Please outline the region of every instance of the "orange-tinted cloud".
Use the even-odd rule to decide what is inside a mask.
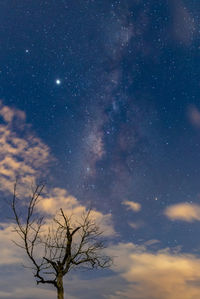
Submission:
[[[176,251],[171,251],[168,249],[158,251],[153,253],[144,246],[137,246],[131,243],[124,244],[122,243],[110,249],[110,252],[117,257],[115,263],[115,271],[119,273],[128,283],[123,289],[117,291],[108,297],[110,299],[119,299],[123,298],[138,299],[184,299],[196,299],[200,298],[200,273],[199,269],[200,265],[200,259],[194,255],[190,254],[182,254]]]
[[[26,117],[24,112],[4,105],[0,101],[0,116],[1,120],[0,129],[0,190],[6,192],[13,192],[13,184],[17,176],[21,176],[21,188],[29,183],[34,182],[42,173],[46,172],[48,164],[52,159],[49,148],[30,130],[30,126],[25,121]]]
[[[193,105],[189,107],[188,110],[188,116],[191,123],[191,124],[197,128],[200,128],[200,112],[198,108],[195,106]]]
[[[130,201],[126,200],[126,201],[121,202],[128,207],[126,208],[129,209],[135,212],[139,212],[141,209],[141,204],[137,203],[138,202]]]
[[[59,212],[60,208],[64,210],[68,216],[72,215],[72,221],[80,221],[82,215],[87,212],[87,207],[79,202],[76,198],[68,193],[66,189],[59,188],[55,188],[48,190],[48,196],[43,196],[38,206],[39,211],[46,214],[50,217],[55,216],[55,214]],[[95,221],[101,228],[104,233],[104,236],[111,236],[115,235],[115,231],[112,223],[111,214],[104,214],[100,212],[95,210],[91,210],[91,216]]]
[[[180,203],[178,204],[172,205],[166,208],[164,212],[167,217],[172,220],[181,220],[189,222],[191,222],[196,220],[200,221],[200,205],[194,204],[184,203]]]

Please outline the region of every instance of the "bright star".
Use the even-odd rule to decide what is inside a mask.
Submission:
[[[89,174],[90,171],[90,167],[87,167],[86,170]]]
[[[56,79],[56,84],[59,85],[61,84],[61,80],[60,79]]]

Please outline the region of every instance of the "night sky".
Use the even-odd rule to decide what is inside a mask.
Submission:
[[[0,228],[1,246],[0,255],[0,298],[25,299],[55,298],[54,290],[45,286],[36,286],[30,270],[21,267],[20,250],[11,244],[12,234],[9,212],[4,199],[10,198],[16,174],[20,174],[26,182],[37,179],[45,180],[49,195],[58,192],[54,199],[59,208],[59,193],[76,198],[76,205],[90,206],[110,219],[109,225],[112,229],[107,251],[116,257],[113,268],[107,271],[84,273],[72,273],[66,280],[66,293],[68,299],[124,299],[200,299],[200,90],[200,0],[72,0],[14,0],[0,0],[0,189],[1,193]]]

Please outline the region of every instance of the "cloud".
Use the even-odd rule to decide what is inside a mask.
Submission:
[[[87,211],[87,207],[86,206],[81,204],[76,198],[68,193],[66,189],[58,188],[54,188],[47,191],[49,195],[45,196],[42,196],[41,200],[39,203],[38,208],[41,213],[45,213],[50,216],[54,216],[55,214],[59,212],[60,208],[61,208],[66,212],[68,216],[73,215],[72,219],[74,219],[74,221],[80,221],[81,216]],[[91,211],[91,216],[100,227],[103,232],[104,236],[113,236],[115,235],[115,231],[113,226],[111,214],[103,214],[100,212],[93,209]]]
[[[200,264],[200,259],[194,255],[188,254],[183,254],[176,251],[170,251],[169,249],[161,250],[153,253],[144,246],[138,246],[131,243],[123,244],[125,243],[121,243],[109,250],[116,258],[114,270],[122,276],[128,283],[128,285],[124,285],[123,289],[117,291],[108,297],[110,299],[124,298],[137,299],[180,299],[178,298],[187,299],[198,299],[200,296],[200,274],[199,270]]]
[[[56,290],[53,289],[48,286],[36,286],[33,278],[30,269],[21,268],[20,270],[15,268],[12,268],[12,272],[8,267],[6,268],[5,268],[2,274],[2,278],[0,282],[0,298],[3,299],[7,298],[14,299],[21,299],[19,298],[28,299],[34,299],[47,298],[51,299],[55,298],[56,294]],[[74,297],[69,297],[70,299]]]
[[[132,299],[180,299],[198,299],[200,295],[200,260],[196,255],[183,253],[176,249],[173,250],[165,249],[154,252],[147,247],[158,242],[158,240],[151,240],[141,246],[131,243],[120,243],[116,245],[111,245],[106,249],[106,253],[114,256],[114,264],[112,268],[112,272],[106,277],[100,277],[94,278],[92,274],[86,278],[80,275],[79,276],[69,275],[64,279],[65,289],[69,298],[98,298],[119,299],[123,298]],[[25,264],[27,259],[18,251],[12,245],[10,238],[13,238],[13,232],[7,224],[1,224],[1,228],[0,232],[1,242],[0,246],[1,254],[0,263],[2,268],[7,263],[8,265],[0,283],[1,292],[0,298],[24,298],[28,299],[39,298],[46,295],[52,299],[55,295],[55,290],[47,288],[49,286],[33,286],[34,280],[29,270],[25,271],[21,268],[13,267],[12,263],[18,263],[21,259]],[[87,290],[82,297],[81,294],[84,289]],[[93,287],[90,288],[92,282]]]
[[[167,217],[172,220],[182,220],[187,222],[191,222],[196,220],[199,221],[200,221],[200,205],[194,204],[184,203],[180,203],[178,204],[172,205],[166,208],[164,212]]]
[[[47,286],[35,286],[35,278],[28,272],[24,276],[24,270],[21,264],[31,267],[32,266],[24,250],[17,246],[11,241],[13,240],[17,243],[23,245],[23,244],[17,233],[14,232],[15,223],[12,222],[8,223],[0,223],[0,253],[1,251],[0,260],[0,272],[5,266],[7,273],[2,274],[2,279],[0,283],[0,298],[18,298],[35,299],[47,296],[54,299],[56,290],[52,288],[52,290]],[[68,193],[65,189],[57,188],[49,189],[50,196],[43,195],[37,206],[38,212],[47,216],[44,219],[44,225],[41,234],[45,234],[50,226],[55,215],[61,207],[66,212],[68,216],[72,216],[71,220],[73,226],[73,221],[75,221],[77,226],[77,221],[81,221],[80,218],[83,213],[86,212],[86,207],[80,203],[77,199]],[[102,236],[107,238],[116,235],[110,214],[104,214],[95,210],[91,210],[91,218],[94,219],[97,224],[103,232]],[[87,281],[77,278],[74,280],[69,280],[69,275],[68,274],[64,282],[66,284],[66,291],[70,299],[77,298],[77,294],[81,295],[82,290],[86,288],[87,289],[91,283],[91,281]],[[43,251],[40,246],[34,249],[38,260],[43,257]],[[74,286],[73,291],[69,294],[68,289],[70,286]],[[99,283],[97,278],[96,286],[100,294]],[[82,283],[82,289],[80,285],[77,289],[77,280]],[[111,291],[108,283],[107,282],[107,292]],[[78,241],[79,236],[78,235],[74,242]],[[12,287],[7,284],[8,280]],[[23,214],[25,213],[24,206],[23,208]],[[84,298],[88,298],[86,293]],[[91,291],[95,293],[95,290]]]
[[[8,273],[3,273],[0,285],[0,298],[18,298],[35,299],[47,296],[54,299],[56,290],[52,288],[52,290],[47,286],[35,286],[35,280],[31,273],[31,271],[25,275],[21,264],[31,267],[32,266],[24,250],[16,246],[12,241],[13,240],[19,244],[23,244],[18,235],[14,231],[15,223],[0,223],[0,253],[1,251],[0,260],[0,272],[5,266]],[[42,196],[40,201],[37,206],[39,213],[47,216],[44,219],[44,225],[41,234],[45,234],[48,230],[56,213],[62,208],[64,209],[68,216],[72,216],[71,220],[73,226],[73,221],[75,221],[77,226],[77,221],[81,221],[80,218],[83,213],[86,212],[86,207],[79,202],[76,198],[71,195],[64,189],[58,188],[48,190],[51,196]],[[97,224],[103,232],[102,236],[107,238],[115,235],[115,233],[110,214],[104,214],[95,210],[91,210],[91,218],[94,219]],[[89,288],[91,281],[77,278],[74,280],[68,280],[70,275],[67,275],[64,282],[66,285],[66,292],[69,298],[79,298],[83,289]],[[43,257],[43,251],[40,246],[34,249],[38,260]],[[100,293],[99,282],[97,278],[96,287]],[[81,286],[77,287],[77,281],[82,282],[82,290]],[[71,286],[75,286],[69,294],[68,290]],[[110,292],[110,287],[107,282],[107,292]],[[77,242],[80,236],[78,235],[74,242]],[[89,293],[96,293],[95,288]],[[8,280],[12,287],[9,287]],[[86,293],[84,298],[88,298]],[[23,213],[25,213],[24,206],[23,208]]]
[[[193,15],[186,6],[181,0],[176,0],[178,1],[171,1],[172,16],[173,20],[173,25],[172,32],[174,36],[175,39],[186,46],[189,46],[193,41],[194,36],[195,38],[196,32],[196,28],[198,23]]]
[[[129,226],[136,230],[143,226],[144,226],[144,222],[140,221],[136,222],[129,222]]]
[[[1,115],[0,124],[0,189],[4,192],[13,192],[13,185],[16,177],[20,175],[21,179],[21,189],[24,184],[24,187],[33,182],[44,173],[47,173],[48,166],[52,159],[49,148],[30,130],[30,125],[25,122],[26,117],[24,112],[4,105],[0,101],[0,117]]]
[[[127,209],[129,209],[135,212],[139,212],[141,209],[141,204],[137,203],[138,202],[131,201],[125,200],[127,201],[124,201],[121,203],[127,206]]]
[[[43,298],[54,299],[56,296],[56,289],[48,285],[36,285],[32,276],[30,269],[24,269],[22,268],[20,272],[19,269],[4,270],[0,284],[0,298],[3,299],[7,298],[12,299],[39,299]],[[124,284],[123,279],[117,276],[113,277],[94,278],[94,271],[87,272],[87,278],[84,271],[83,276],[71,274],[67,274],[64,280],[65,296],[68,299],[84,299],[93,298],[100,299],[107,298],[115,290],[116,286],[120,288]]]
[[[26,117],[25,113],[22,111],[17,109],[11,108],[2,104],[4,103],[1,100],[0,102],[0,114],[3,118],[5,122],[10,123],[12,122],[14,118],[19,119],[17,120],[25,121]]]
[[[152,239],[147,241],[143,244],[146,246],[149,246],[154,245],[160,243],[160,241],[156,239]]]
[[[1,237],[0,249],[1,253],[0,258],[0,272],[1,277],[0,286],[0,298],[4,299],[7,298],[13,299],[17,298],[32,299],[38,299],[47,297],[51,299],[55,298],[56,294],[56,289],[48,285],[40,285],[36,286],[35,279],[32,273],[31,269],[23,268],[21,264],[32,267],[28,259],[23,250],[15,246],[15,245],[11,240],[16,240],[16,235],[13,230],[14,224],[10,223],[11,224],[0,223],[0,239]],[[82,277],[81,272],[78,272],[78,276],[68,273],[64,279],[65,294],[69,299],[86,298],[103,298],[104,294],[109,294],[115,290],[115,282],[117,277],[105,278],[98,278],[93,277],[93,271],[89,271],[86,278],[84,272]],[[121,285],[122,281],[117,278],[117,285]],[[40,251],[37,256],[43,253]],[[104,290],[102,297],[102,289]],[[91,282],[93,286],[91,289]],[[112,286],[109,284],[112,283]]]
[[[12,240],[16,240],[16,236],[13,230],[13,224],[4,223],[0,223],[0,241],[1,239],[0,246],[0,253],[1,251],[0,258],[0,264],[1,266],[6,265],[10,265],[18,263],[23,260],[20,258],[22,257],[21,250],[17,247],[16,249],[16,245],[12,242]]]
[[[189,107],[188,112],[188,116],[190,121],[192,125],[198,128],[200,128],[200,112],[198,108],[195,106],[193,105]]]

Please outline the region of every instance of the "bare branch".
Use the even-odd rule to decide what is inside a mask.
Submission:
[[[64,276],[72,269],[80,267],[88,269],[101,268],[105,268],[110,266],[112,261],[110,257],[103,254],[102,251],[105,247],[105,243],[102,239],[102,232],[91,216],[91,209],[80,217],[80,221],[73,222],[70,216],[69,218],[65,213],[61,207],[58,217],[53,218],[51,224],[47,226],[47,222],[44,217],[39,214],[36,210],[36,206],[41,198],[41,194],[45,185],[39,185],[32,189],[32,193],[29,198],[29,200],[25,206],[27,212],[23,212],[24,218],[19,212],[22,201],[18,199],[17,194],[17,182],[15,182],[12,203],[12,208],[16,225],[15,231],[22,241],[22,245],[15,241],[13,242],[25,251],[32,265],[37,284],[52,284],[60,291],[64,290],[62,281]]]

